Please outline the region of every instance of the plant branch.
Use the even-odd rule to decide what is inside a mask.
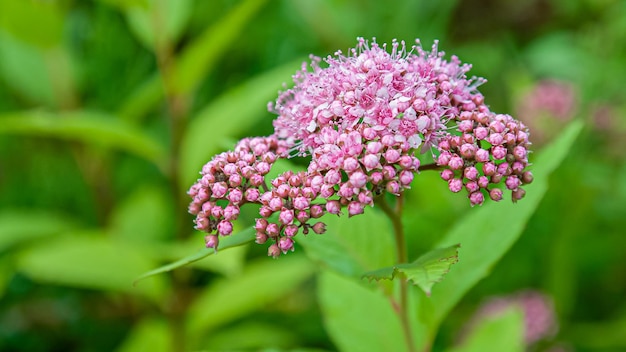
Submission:
[[[403,197],[401,194],[398,198],[394,209],[391,208],[384,196],[377,199],[377,204],[390,219],[394,230],[395,241],[398,260],[398,264],[406,263],[408,260],[404,230],[402,225],[401,218],[403,207]],[[396,301],[392,300],[394,307],[400,318],[401,323],[407,346],[408,352],[415,352],[415,345],[409,322],[408,307],[408,283],[405,278],[401,278],[400,283],[400,298],[399,307]]]

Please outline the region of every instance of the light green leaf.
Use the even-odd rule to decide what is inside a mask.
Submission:
[[[2,0],[0,3],[0,29],[9,33],[17,39],[23,41],[41,48],[49,48],[58,45],[62,39],[63,29],[63,15],[57,2],[53,1]]]
[[[219,280],[207,288],[192,305],[188,311],[188,330],[193,338],[197,339],[211,330],[221,325],[251,313],[263,307],[268,303],[275,302],[306,280],[310,278],[314,269],[312,263],[303,256],[297,253],[293,253],[276,259],[264,258],[249,263],[246,270],[240,275],[227,280]]]
[[[263,351],[265,347],[268,351],[285,351],[296,352],[290,349],[281,349],[298,344],[298,338],[295,332],[282,326],[259,321],[253,317],[252,318],[234,326],[219,330],[215,334],[207,335],[204,342],[200,344],[201,348],[211,351]],[[240,337],[245,336],[245,338]]]
[[[134,325],[129,334],[120,346],[115,351],[122,352],[148,351],[153,352],[164,352],[171,351],[172,342],[171,329],[166,321],[148,318],[147,318]]]
[[[452,265],[458,262],[458,248],[461,246],[457,244],[452,246],[444,248],[440,248],[430,251],[422,256],[412,263],[400,264],[368,272],[362,275],[366,278],[378,280],[384,279],[391,280],[400,273],[408,280],[419,287],[430,297],[432,286],[436,283],[441,281],[445,275],[449,272]]]
[[[236,44],[236,38],[243,30],[249,21],[267,0],[247,0],[242,2],[229,13],[216,23],[208,26],[203,32],[189,44],[184,47],[178,61],[174,63],[173,88],[177,93],[190,94],[201,81],[205,79],[208,74],[214,70],[215,65],[231,46]],[[155,75],[138,88],[120,108],[120,115],[131,121],[139,120],[143,116],[163,98],[163,83],[160,77]]]
[[[4,114],[0,115],[0,134],[7,134],[50,137],[73,141],[78,141],[88,144],[96,144],[126,151],[151,161],[164,169],[167,163],[167,156],[162,145],[146,135],[140,130],[120,120],[114,116],[94,112],[86,111],[63,113],[50,113],[42,111],[26,111]]]
[[[4,250],[12,247],[20,243],[35,240],[39,240],[45,237],[64,233],[77,228],[77,224],[72,220],[58,214],[51,212],[32,210],[7,210],[0,213],[0,252]]]
[[[372,291],[358,282],[330,271],[325,271],[319,276],[318,291],[318,296],[324,319],[326,329],[338,349],[343,352],[380,351],[392,351],[399,352],[407,350],[400,323],[398,318],[394,311],[390,302],[380,291]]]
[[[146,0],[146,6],[124,6],[127,20],[131,29],[144,45],[149,48],[155,50],[161,50],[166,43],[174,44],[183,32],[192,9],[193,0],[178,0],[174,1],[166,0]]]
[[[162,266],[156,269],[144,273],[135,279],[135,283],[152,276],[170,271],[202,259],[217,252],[211,248],[202,248],[195,253],[170,264]],[[243,245],[254,241],[256,237],[256,231],[251,227],[238,233],[225,237],[220,238],[218,250],[224,250],[229,248]]]
[[[360,279],[364,272],[391,265],[396,261],[394,241],[390,221],[381,213],[371,208],[365,210],[364,214],[351,218],[344,216],[339,217],[332,215],[327,215],[322,219],[326,224],[327,231],[322,235],[311,234],[299,239],[297,243],[302,245],[306,250],[307,255],[312,259],[344,275]]]
[[[133,281],[139,274],[148,270],[155,265],[140,249],[142,248],[108,240],[98,233],[90,234],[83,233],[74,237],[67,237],[53,241],[47,241],[31,247],[18,254],[17,270],[36,281],[53,284],[92,289],[139,294],[146,296],[158,302],[165,296],[165,281],[161,277],[153,279],[138,287],[133,287]]]
[[[493,316],[488,316],[477,322],[478,325],[473,326],[469,336],[467,336],[461,346],[449,350],[449,352],[499,352],[503,351],[512,352],[520,352],[525,351],[524,340],[524,313],[519,307],[513,306]]]
[[[298,64],[292,62],[256,77],[225,93],[203,109],[189,124],[182,141],[180,162],[179,166],[182,182],[185,188],[197,179],[202,166],[221,150],[221,144],[227,139],[251,126],[256,122],[264,117],[271,121],[266,110],[267,102],[275,98],[282,83],[290,77],[298,70]]]
[[[527,193],[525,198],[515,204],[510,202],[488,203],[477,209],[473,209],[469,215],[457,222],[451,230],[439,243],[438,247],[448,246],[460,242],[463,248],[459,256],[459,262],[449,274],[445,280],[435,287],[434,292],[428,303],[423,298],[422,303],[426,306],[431,306],[434,310],[434,322],[430,329],[436,330],[437,325],[456,304],[466,292],[480,280],[488,275],[491,269],[513,244],[521,234],[526,224],[548,190],[548,182],[550,174],[556,169],[567,154],[577,137],[582,127],[582,121],[574,121],[555,142],[545,148],[533,162],[534,183],[524,187]]]
[[[115,237],[137,242],[148,242],[161,241],[168,238],[171,238],[174,230],[171,215],[173,213],[172,202],[169,195],[165,189],[154,186],[141,187],[132,193],[121,202],[117,206],[113,211],[110,218],[108,232]]]
[[[175,69],[175,82],[174,91],[179,94],[188,94],[193,91],[201,80],[206,77],[207,73],[212,71],[217,61],[235,41],[250,20],[268,0],[243,0],[234,9],[216,23],[205,29],[203,33],[194,41],[188,45],[180,56]]]

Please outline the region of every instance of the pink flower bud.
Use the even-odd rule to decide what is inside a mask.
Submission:
[[[359,162],[354,158],[353,157],[349,157],[345,159],[343,163],[343,169],[348,172],[352,172],[358,169],[360,166]]]
[[[449,168],[453,170],[457,170],[461,169],[464,165],[464,162],[462,158],[458,156],[454,155],[453,155],[450,160],[448,164]]]
[[[328,184],[333,185],[335,185],[341,182],[341,175],[338,170],[330,169],[332,170],[328,170],[328,171],[324,177],[324,181]]]
[[[383,180],[384,178],[383,173],[379,172],[373,172],[370,176],[370,180],[372,184],[376,185],[380,184]]]
[[[476,180],[476,179],[478,176],[478,170],[474,167],[473,166],[465,168],[463,173],[465,178],[467,178],[471,180]]]
[[[348,213],[349,217],[361,214],[364,212],[364,205],[359,202],[350,202],[348,205]]]
[[[480,189],[477,182],[475,181],[469,181],[465,186],[469,193],[477,192]]]
[[[478,182],[479,187],[483,188],[487,188],[489,184],[489,180],[488,177],[484,176],[480,176],[478,179],[477,184]]]
[[[381,168],[380,159],[377,155],[372,154],[366,154],[363,158],[363,164],[368,171],[377,168]]]
[[[302,210],[307,209],[309,206],[310,202],[308,198],[302,196],[298,196],[293,199],[293,206],[295,209]]]
[[[291,224],[292,225],[287,225],[284,230],[285,237],[286,236],[290,238],[293,237],[297,234],[298,230],[298,226]]]
[[[318,222],[312,226],[312,230],[317,234],[321,234],[325,233],[326,229],[326,224],[322,222]]]
[[[320,194],[323,198],[328,198],[334,195],[335,193],[335,191],[334,186],[326,184],[325,184],[321,187]]]
[[[321,217],[324,213],[323,207],[320,205],[317,204],[310,207],[310,214],[311,218],[317,218]]]
[[[205,237],[205,242],[206,248],[212,248],[217,249],[219,243],[219,239],[217,235],[208,235],[206,236]]]
[[[353,187],[360,188],[365,186],[367,182],[367,177],[363,172],[359,171],[356,171],[350,175],[349,180],[349,181]]]
[[[483,165],[483,173],[487,176],[491,176],[495,174],[497,170],[497,168],[494,163],[488,162],[484,164]]]
[[[296,218],[299,222],[303,223],[307,222],[310,218],[309,212],[307,211],[299,211],[297,212],[296,213]]]
[[[340,213],[341,207],[338,201],[330,200],[332,201],[327,201],[326,206],[326,211],[331,214],[336,214],[338,215]]]
[[[271,208],[265,205],[262,205],[259,210],[259,213],[262,217],[267,218],[271,216],[274,212]]]
[[[256,219],[255,225],[254,227],[257,232],[265,233],[265,230],[268,224],[268,222],[267,220],[263,218],[258,218],[260,219]]]
[[[495,189],[490,190],[489,195],[491,199],[495,201],[499,201],[503,198],[503,194],[502,190],[498,188],[493,188]]]
[[[515,202],[522,199],[525,196],[526,192],[521,188],[516,188],[512,193],[512,201]]]
[[[269,201],[268,206],[272,211],[278,211],[282,208],[283,204],[283,200],[279,197],[274,197]]]
[[[276,189],[275,191],[277,196],[281,198],[287,198],[289,194],[289,192],[291,188],[289,185],[285,184],[280,184]]]
[[[224,197],[228,189],[225,182],[219,182],[212,185],[212,196],[215,198],[220,198]]]
[[[527,171],[522,174],[522,181],[524,184],[528,184],[532,183],[533,179],[534,179],[532,173],[533,172]]]
[[[501,145],[503,141],[504,140],[502,135],[499,133],[491,133],[487,139],[488,142],[493,145]]]
[[[390,165],[387,165],[383,167],[383,175],[385,180],[390,180],[396,177],[396,171],[394,167]]]
[[[474,134],[478,140],[483,140],[487,138],[489,134],[489,132],[487,128],[480,126],[474,130]]]
[[[230,202],[234,204],[238,204],[242,201],[243,197],[243,195],[240,189],[234,188],[236,189],[231,189],[227,197]]]
[[[377,141],[374,141],[367,144],[366,149],[369,154],[379,154],[383,147],[382,143],[381,143]]]
[[[281,237],[278,243],[278,246],[280,250],[284,253],[285,253],[290,250],[293,251],[293,249],[294,243],[292,239],[287,237]]]
[[[279,257],[281,251],[278,245],[279,244],[273,243],[268,249],[268,256],[275,258]]]
[[[504,132],[505,128],[505,126],[502,122],[498,121],[492,121],[489,126],[491,130],[497,133],[501,133]]]
[[[469,120],[464,120],[458,123],[458,129],[460,132],[467,133],[473,131],[473,121]]]
[[[472,159],[474,156],[477,148],[475,144],[466,143],[461,145],[459,149],[460,153],[464,158],[468,159]]]
[[[412,171],[405,170],[400,172],[399,179],[400,184],[404,187],[407,187],[413,181],[414,175]]]
[[[293,187],[300,187],[298,186],[302,185],[302,176],[299,174],[295,174],[297,175],[292,175],[289,179],[289,185],[291,185]]]
[[[484,201],[484,195],[479,191],[472,193],[469,195],[470,203],[472,206],[477,205],[482,205]]]
[[[522,147],[524,146],[519,146],[514,147],[513,151],[513,155],[514,155],[516,159],[522,161],[526,159],[527,153],[526,148]]]
[[[488,162],[490,159],[490,155],[488,151],[484,149],[478,149],[475,154],[475,159],[476,161],[481,163]]]
[[[240,211],[239,207],[233,205],[229,205],[224,208],[223,215],[225,220],[232,221],[236,220],[240,212]]]
[[[507,149],[504,147],[500,145],[499,145],[492,147],[492,154],[495,160],[501,160],[505,158],[507,154]]]
[[[451,159],[451,154],[446,152],[443,152],[438,156],[437,161],[437,165],[442,166],[448,166],[449,163]]]
[[[455,178],[449,180],[448,183],[450,191],[457,193],[461,191],[463,187],[463,183],[461,179],[457,179]]]
[[[282,209],[279,215],[279,221],[283,224],[285,225],[293,223],[293,221],[295,217],[294,211],[291,209]]]
[[[217,230],[220,235],[225,236],[229,235],[232,233],[233,227],[231,222],[226,220],[223,220],[219,222],[217,226]]]
[[[256,234],[256,238],[255,242],[258,244],[264,244],[268,239],[269,238],[265,233],[257,232]]]
[[[219,219],[223,216],[223,208],[222,208],[219,206],[215,206],[211,208],[211,214],[214,218]]]
[[[260,195],[260,193],[258,189],[254,188],[248,188],[245,193],[245,197],[246,201],[251,202],[255,202],[259,199]]]
[[[521,181],[520,180],[517,176],[513,175],[514,176],[508,176],[505,181],[505,186],[506,184],[507,189],[511,190],[515,190],[516,189],[521,185]]]
[[[209,228],[209,223],[210,225],[209,219],[208,219],[205,217],[198,217],[194,220],[196,224],[195,229],[202,231],[207,231]]]
[[[454,173],[453,171],[448,169],[444,169],[441,173],[441,176],[443,180],[448,181],[453,178],[454,178]]]
[[[251,184],[256,187],[257,187],[261,186],[264,182],[265,180],[263,176],[259,174],[252,174],[249,178],[250,184]]]
[[[390,193],[395,195],[399,195],[400,191],[400,186],[398,182],[394,181],[390,181],[386,186],[386,190]]]
[[[395,163],[399,160],[400,156],[400,154],[397,150],[393,149],[387,149],[387,150],[384,154],[385,160],[389,163]]]
[[[266,175],[270,170],[270,165],[266,162],[259,162],[255,167],[256,171],[260,173],[262,175]]]
[[[402,155],[399,160],[399,164],[402,168],[407,169],[411,169],[413,168],[415,164],[414,159],[410,156],[406,155]],[[419,164],[416,165],[419,166]]]
[[[277,236],[278,236],[280,230],[278,224],[274,223],[269,223],[266,228],[265,233],[269,236],[273,238],[274,238]]]
[[[517,173],[518,174],[522,173],[525,167],[524,163],[518,161],[514,161],[511,167],[513,173]]]
[[[497,174],[504,176],[506,176],[510,175],[511,171],[511,169],[508,163],[502,163],[498,165],[497,170]]]

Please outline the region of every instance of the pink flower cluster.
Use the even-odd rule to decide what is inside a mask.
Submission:
[[[387,48],[360,38],[357,47],[346,57],[340,52],[326,58],[324,68],[320,58],[312,57],[311,70],[304,65],[294,76],[295,87],[281,93],[275,103],[270,103],[268,109],[278,115],[274,122],[275,133],[268,137],[245,139],[238,144],[234,151],[219,154],[202,169],[202,176],[189,192],[193,199],[189,211],[196,216],[196,228],[208,232],[207,247],[217,248],[219,235],[226,236],[232,232],[232,221],[236,219],[243,203],[255,203],[261,205],[255,227],[259,244],[272,240],[268,253],[274,257],[293,249],[295,234],[312,231],[319,234],[325,231],[325,224],[315,220],[327,213],[340,215],[345,207],[348,216],[359,215],[385,191],[398,195],[410,185],[420,165],[419,151],[437,151],[436,163],[452,191],[459,192],[464,186],[468,191],[471,204],[482,204],[486,191],[494,201],[502,199],[502,191],[495,186],[504,180],[505,186],[512,191],[514,200],[521,199],[524,191],[519,187],[533,179],[527,170],[528,133],[525,126],[507,115],[497,115],[489,111],[476,87],[485,80],[465,77],[471,65],[463,64],[454,56],[447,62],[435,43],[430,51],[424,51],[418,41],[408,52],[404,42],[393,41],[390,53]],[[272,180],[264,179],[276,159],[292,156],[307,157],[310,161],[306,172],[287,172]]]

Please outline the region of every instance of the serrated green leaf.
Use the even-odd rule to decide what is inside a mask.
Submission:
[[[345,352],[378,351],[390,351],[399,352],[407,350],[399,319],[395,313],[390,302],[382,292],[370,290],[361,283],[328,270],[321,273],[318,279],[318,297],[324,320],[325,327],[338,350]]]
[[[195,253],[170,264],[162,266],[156,269],[147,272],[137,277],[134,281],[136,285],[140,281],[152,276],[170,271],[202,259],[217,252],[211,248],[202,248]],[[223,250],[234,247],[243,245],[254,241],[256,237],[256,231],[251,227],[238,233],[225,237],[220,238],[218,250]]]
[[[147,159],[164,169],[167,163],[167,155],[163,146],[134,126],[125,123],[114,116],[87,111],[83,111],[67,113],[50,113],[42,111],[24,111],[0,115],[0,134],[7,134],[50,137],[119,149]]]
[[[384,279],[391,280],[399,274],[403,274],[405,278],[421,288],[425,292],[427,296],[430,296],[432,287],[435,283],[440,282],[449,271],[452,265],[458,262],[458,249],[461,245],[457,244],[449,247],[432,250],[422,256],[412,263],[399,264],[394,266],[383,268],[365,273],[363,277],[370,279],[379,280]]]
[[[8,248],[10,248],[20,243],[40,239],[44,237],[65,233],[78,227],[75,221],[68,218],[52,212],[33,210],[19,210],[6,210],[0,213],[0,252]]]
[[[188,310],[189,314],[187,320],[189,331],[194,340],[204,335],[209,331],[221,325],[246,315],[272,302],[276,301],[310,278],[314,270],[314,266],[307,258],[300,254],[294,253],[277,259],[263,258],[248,263],[247,269],[240,275],[230,279],[217,281],[206,289],[197,299]]]
[[[18,254],[16,269],[36,281],[67,286],[139,294],[146,296],[156,301],[160,301],[164,296],[166,289],[164,278],[155,278],[140,287],[133,287],[132,283],[136,276],[154,266],[154,262],[141,251],[141,247],[133,246],[109,240],[99,233],[89,234],[84,233],[71,237],[66,237],[53,241],[47,241],[31,247]]]
[[[457,222],[448,234],[439,242],[438,246],[448,246],[460,242],[464,250],[459,254],[459,262],[443,282],[436,286],[436,294],[429,298],[420,298],[417,311],[432,311],[432,316],[426,319],[422,316],[416,318],[430,328],[429,336],[433,337],[438,325],[469,289],[488,274],[491,269],[519,237],[528,221],[548,189],[549,175],[556,169],[567,154],[583,126],[582,121],[574,121],[553,144],[545,148],[533,162],[534,182],[526,187],[526,198],[514,204],[510,202],[488,203],[477,209],[473,209],[469,215]],[[426,336],[417,336],[417,340],[427,341]]]

